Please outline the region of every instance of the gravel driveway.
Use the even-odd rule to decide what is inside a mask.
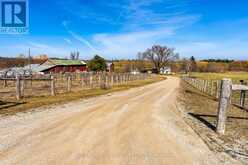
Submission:
[[[205,144],[183,120],[177,108],[176,102],[179,84],[180,79],[171,77],[164,81],[142,87],[84,100],[80,100],[62,105],[56,105],[44,108],[38,108],[35,112],[29,113],[23,113],[13,116],[5,117],[0,119],[0,164],[8,165],[9,164],[33,165],[56,164],[70,164],[115,165],[144,165],[148,164],[152,165],[169,164],[174,165],[211,164],[222,164],[214,153],[211,152]]]

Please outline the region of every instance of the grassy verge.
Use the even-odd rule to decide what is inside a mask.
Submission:
[[[21,101],[17,102],[6,102],[0,101],[0,115],[4,116],[5,115],[13,115],[19,112],[28,112],[32,111],[32,109],[48,105],[64,103],[75,100],[79,99],[92,97],[107,94],[113,92],[125,90],[146,85],[160,81],[166,79],[166,78],[161,76],[157,76],[152,79],[146,80],[142,80],[130,82],[127,84],[115,86],[112,88],[107,90],[101,89],[91,89],[74,92],[61,94],[54,96],[42,96],[38,97],[26,98]]]

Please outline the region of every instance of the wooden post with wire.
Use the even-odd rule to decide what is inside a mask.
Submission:
[[[55,81],[54,76],[51,75],[51,95],[54,96],[55,96]]]
[[[24,96],[25,86],[25,78],[23,78],[20,83],[21,83],[21,96]]]
[[[16,78],[16,99],[19,100],[21,99],[21,88],[20,79],[20,75],[17,75]]]
[[[68,76],[67,79],[67,92],[70,92],[71,90],[71,76]]]
[[[222,79],[221,84],[220,97],[218,111],[218,116],[217,125],[216,129],[217,133],[224,135],[225,131],[226,122],[227,116],[227,112],[230,106],[230,102],[232,90],[232,83],[231,79]]]
[[[245,90],[241,90],[240,93],[240,105],[243,109],[245,105],[245,103],[246,91]],[[247,84],[243,81],[245,80],[240,80],[241,85],[245,85]]]

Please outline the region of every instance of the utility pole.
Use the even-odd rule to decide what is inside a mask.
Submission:
[[[29,71],[31,75],[32,73],[32,71],[31,68],[32,70],[31,65],[31,59],[32,61],[31,56],[31,52],[29,47],[28,54],[28,59]]]

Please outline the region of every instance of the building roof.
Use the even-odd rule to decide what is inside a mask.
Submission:
[[[54,65],[42,65],[38,66],[38,67],[33,69],[34,72],[41,72],[54,67]]]
[[[48,61],[54,65],[85,65],[87,64],[83,61],[77,60],[71,60],[57,59],[49,59]]]

